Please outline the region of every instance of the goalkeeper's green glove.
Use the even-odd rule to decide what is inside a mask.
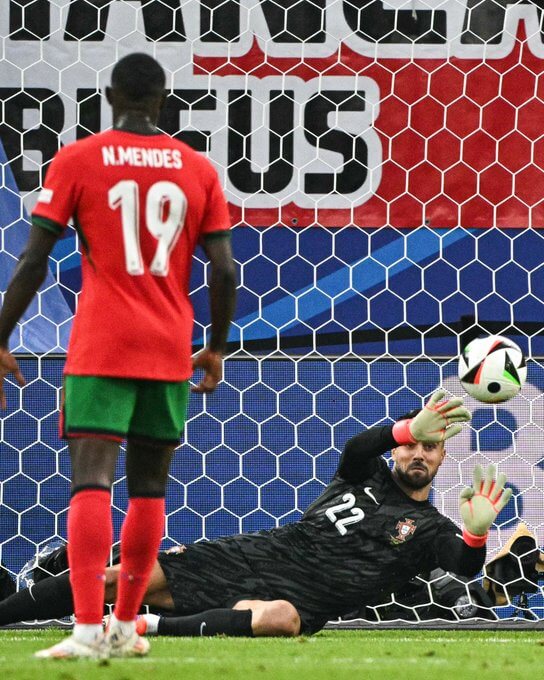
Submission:
[[[439,389],[431,397],[423,409],[412,419],[401,420],[393,425],[393,436],[398,445],[413,444],[419,441],[424,442],[438,442],[447,440],[460,432],[463,427],[458,423],[470,421],[471,415],[467,408],[463,408],[463,398],[455,398],[442,402],[441,401],[445,395],[445,390]]]
[[[506,506],[512,495],[512,488],[505,489],[506,476],[502,472],[495,480],[496,470],[494,465],[490,464],[485,473],[480,465],[475,466],[473,474],[473,486],[463,489],[460,494],[460,513],[464,524],[463,535],[464,542],[473,547],[480,547],[485,544],[489,529],[500,511]]]

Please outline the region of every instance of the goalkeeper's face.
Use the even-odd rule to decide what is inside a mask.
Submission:
[[[400,481],[407,487],[414,490],[422,489],[430,484],[437,473],[445,455],[444,442],[433,443],[429,442],[416,442],[418,443],[398,446],[392,451],[394,463],[394,472]]]

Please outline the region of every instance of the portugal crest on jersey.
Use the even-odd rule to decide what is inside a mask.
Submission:
[[[404,520],[398,522],[395,528],[398,532],[396,536],[391,535],[391,543],[394,545],[398,545],[405,542],[408,538],[412,536],[415,531],[417,527],[415,524],[414,520],[405,518]]]

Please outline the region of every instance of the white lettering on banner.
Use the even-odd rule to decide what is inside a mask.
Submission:
[[[95,54],[97,33],[131,48],[135,47],[133,34],[127,37],[126,26],[138,22],[142,37],[148,42],[156,41],[159,48],[164,44],[176,58],[176,69],[180,63],[190,63],[193,56],[235,58],[247,55],[256,45],[270,57],[287,57],[307,59],[333,56],[343,43],[359,54],[375,58],[446,58],[451,56],[492,59],[504,57],[512,51],[518,29],[523,23],[531,51],[537,56],[543,56],[544,50],[540,26],[539,8],[536,2],[519,3],[506,0],[414,0],[407,8],[405,0],[385,0],[381,2],[365,2],[361,0],[301,0],[287,11],[261,0],[239,0],[235,3],[219,3],[212,8],[202,0],[188,0],[178,7],[184,30],[172,37],[172,11],[156,12],[152,36],[149,19],[140,3],[112,2],[103,7],[96,25],[90,26],[85,3],[69,2],[67,8],[45,0],[41,7],[32,2],[22,15],[20,11],[9,18],[14,25],[9,35],[18,35],[17,26],[25,31],[24,18],[41,22],[43,35],[28,30],[25,39],[31,42],[47,37],[47,41],[62,43],[64,51],[69,47],[75,30],[80,30],[75,47],[82,51],[88,44]],[[399,28],[409,15],[412,19],[409,36],[404,36]],[[16,0],[9,2],[10,15],[15,12]],[[12,42],[20,49],[20,37]],[[213,30],[221,22],[223,30]]]
[[[366,202],[375,192],[381,180],[382,144],[372,124],[379,114],[379,89],[371,78],[343,76],[326,76],[305,82],[298,77],[270,76],[265,78],[245,77],[242,86],[239,76],[194,78],[206,82],[215,95],[217,108],[213,115],[208,111],[190,111],[191,126],[206,128],[206,122],[214,131],[210,139],[210,158],[222,169],[228,168],[222,178],[230,203],[246,208],[273,208],[292,203],[301,208],[315,208],[317,201],[321,209],[350,209]],[[185,129],[188,113],[181,111],[180,128]],[[282,143],[278,148],[272,147],[281,135]],[[280,162],[284,165],[280,173],[278,166]],[[202,126],[197,125],[202,114]]]
[[[13,129],[25,135],[26,108],[39,110],[40,126],[24,139],[25,149],[39,151],[47,164],[56,150],[56,131],[63,145],[110,126],[110,108],[97,92],[109,85],[110,67],[122,52],[145,51],[156,56],[168,74],[168,94],[163,120],[166,133],[178,136],[215,162],[236,220],[262,225],[276,224],[340,226],[344,225],[414,227],[425,223],[434,226],[485,226],[497,218],[509,226],[542,226],[540,199],[524,177],[541,172],[532,149],[512,139],[517,132],[536,143],[532,106],[541,106],[536,82],[544,49],[538,6],[505,0],[414,0],[408,9],[402,0],[301,0],[282,9],[282,4],[251,0],[227,3],[185,0],[174,14],[155,5],[153,18],[142,2],[109,2],[90,22],[80,3],[65,1],[62,8],[46,0],[28,5],[23,14],[28,26],[36,24],[35,38],[15,11],[5,47],[6,63],[18,64],[26,51],[23,90],[20,69],[7,69],[0,80],[0,94]],[[103,164],[174,169],[181,160],[171,153],[137,146],[103,149]],[[10,158],[20,189],[34,193],[42,180],[37,168]],[[518,73],[536,81],[521,89],[536,102],[521,106]],[[486,102],[496,74],[503,74],[497,100]],[[526,167],[514,184],[514,200],[505,200],[511,193],[511,175]],[[63,69],[59,92],[57,64],[70,64]],[[473,68],[465,59],[480,61],[486,69]],[[36,198],[29,193],[24,202],[31,209]],[[519,108],[519,117],[510,116],[511,108]],[[481,105],[481,118],[471,112]],[[500,122],[501,143],[495,142]],[[127,35],[126,25],[138,27]]]
[[[172,169],[181,169],[183,165],[181,152],[177,149],[153,149],[137,147],[127,147],[110,145],[102,147],[103,164],[106,166],[123,166],[163,168]]]

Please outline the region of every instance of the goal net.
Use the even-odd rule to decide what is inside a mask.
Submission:
[[[519,343],[529,358],[528,381],[519,397],[495,407],[466,399],[474,420],[451,443],[431,496],[439,510],[459,523],[457,500],[476,463],[496,463],[515,492],[490,532],[488,559],[498,555],[523,521],[537,548],[544,543],[543,366],[544,270],[544,173],[541,9],[533,3],[500,1],[260,0],[8,0],[0,11],[3,46],[0,74],[0,167],[0,291],[5,291],[29,231],[28,219],[49,161],[60,146],[112,125],[110,111],[102,95],[115,60],[134,50],[156,55],[168,74],[168,94],[160,126],[209,156],[217,167],[231,205],[234,255],[239,265],[239,296],[223,383],[213,396],[192,398],[186,432],[169,477],[165,546],[295,522],[333,476],[344,441],[365,427],[392,422],[442,384],[450,394],[461,394],[456,361],[462,331],[502,333]],[[57,431],[63,361],[81,280],[77,236],[71,228],[53,250],[47,280],[11,340],[29,385],[22,390],[7,381],[8,410],[0,420],[0,560],[13,576],[47,544],[65,538],[69,483],[69,454]],[[530,579],[510,576],[501,598],[484,589],[481,575],[469,583],[437,573],[424,574],[378,609],[354,602],[352,618],[378,624],[392,620],[461,619],[478,614],[492,620],[522,616],[537,621],[544,619],[542,583],[532,571]],[[209,329],[205,257],[197,252],[192,274],[192,297],[196,314],[194,349],[205,343]],[[113,509],[117,537],[128,499],[124,479],[120,475],[114,486]],[[530,549],[512,560],[520,566]]]

